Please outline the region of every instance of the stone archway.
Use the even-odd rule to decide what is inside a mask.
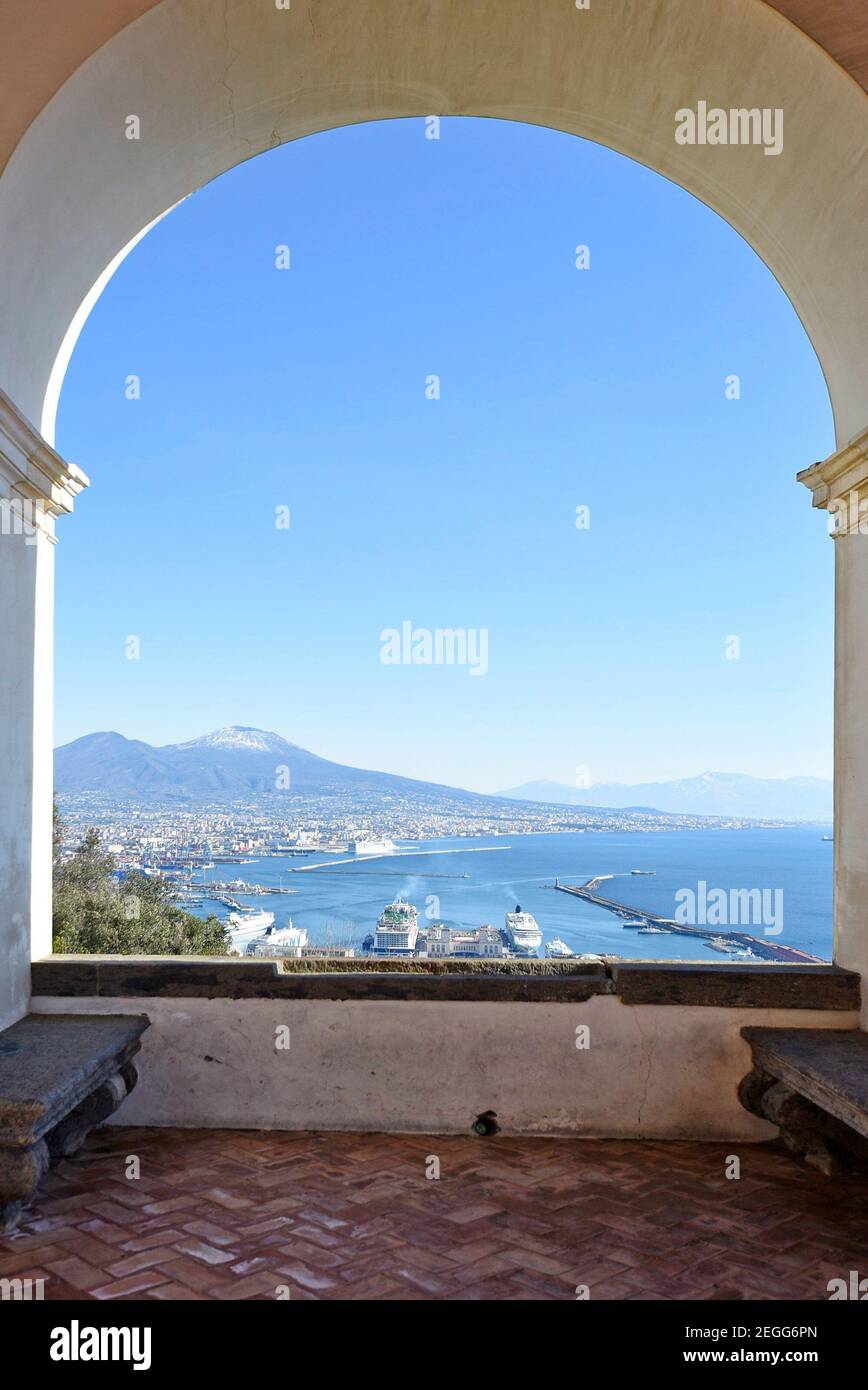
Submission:
[[[27,1007],[26,957],[49,949],[48,861],[50,802],[50,662],[53,514],[67,510],[83,478],[53,452],[54,415],[63,375],[81,325],[112,269],[158,217],[225,169],[281,143],[330,127],[397,116],[458,114],[508,118],[552,127],[601,142],[671,178],[715,209],[748,240],[779,280],[806,326],[826,376],[842,451],[865,430],[868,365],[868,178],[868,105],[861,89],[821,48],[759,0],[608,0],[582,8],[565,0],[429,0],[409,8],[404,0],[225,0],[161,0],[92,54],[28,126],[0,178],[0,304],[6,330],[0,342],[0,469],[7,494],[42,503],[34,533],[2,548],[2,577],[16,609],[3,643],[16,652],[0,693],[3,871],[11,889],[0,945],[13,966],[0,998],[0,1026]],[[868,818],[868,607],[857,600],[868,579],[868,560],[857,529],[838,540],[836,958],[868,976],[868,855],[862,830]],[[710,107],[783,111],[783,146],[775,155],[756,144],[680,144],[675,140],[676,110]],[[846,456],[836,455],[808,479],[821,506],[845,487],[866,490],[868,443],[863,433]]]

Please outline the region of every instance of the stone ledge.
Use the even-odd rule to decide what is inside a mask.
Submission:
[[[234,961],[223,958],[82,956],[57,956],[33,962],[32,987],[34,997],[173,998],[253,998],[483,1002],[575,1002],[600,994],[618,995],[625,1005],[678,1005],[854,1011],[860,1007],[859,975],[832,965],[811,965],[614,962],[598,963],[510,962],[511,969],[496,971],[482,961],[483,969],[468,969],[465,962],[432,963],[429,969],[408,969],[405,962],[336,962],[330,971],[319,961],[315,969],[294,968],[285,973],[275,961]]]
[[[71,957],[34,962],[32,969],[33,996],[132,998],[152,997],[257,999],[478,1001],[555,1002],[562,1000],[583,1000],[595,994],[612,993],[612,983],[602,965],[595,972],[572,970],[482,973],[461,971],[410,971],[378,970],[375,964],[364,962],[366,969],[324,971],[320,962],[316,970],[282,972],[278,962],[172,958]]]
[[[702,1005],[712,1007],[772,1008],[858,1011],[860,1004],[860,979],[856,973],[831,965],[666,963],[625,962],[611,964],[610,971],[616,992],[627,1005]]]

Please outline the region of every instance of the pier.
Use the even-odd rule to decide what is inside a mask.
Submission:
[[[735,932],[720,928],[712,928],[683,925],[640,908],[629,906],[595,892],[597,885],[615,875],[600,875],[586,881],[584,885],[565,885],[557,882],[552,886],[556,889],[606,910],[623,919],[641,919],[644,924],[658,926],[668,934],[710,940],[721,937],[743,949],[748,949],[760,959],[782,963],[815,964],[823,963],[819,958],[798,948],[774,943],[745,932]]]

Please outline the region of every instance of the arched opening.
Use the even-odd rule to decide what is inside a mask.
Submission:
[[[10,1284],[51,1273],[50,1295],[166,1299],[395,1297],[858,1298],[858,1206],[819,1182],[791,1182],[772,1138],[829,1176],[866,1160],[864,985],[868,978],[868,434],[866,429],[868,136],[854,0],[713,0],[424,0],[112,0],[66,0],[61,31],[20,10],[21,83],[0,82],[0,647],[0,1229],[29,1221],[32,1238],[6,1249]],[[51,954],[55,522],[88,482],[67,451],[97,482],[59,554],[59,737],[125,724],[64,751],[65,793],[82,753],[116,797],[106,825],[141,870],[184,855],[173,888],[194,895],[191,860],[256,882],[256,895],[235,884],[238,934],[270,888],[288,940],[250,939],[264,959],[187,956],[171,934],[141,954],[122,933],[163,916],[163,879],[117,882],[94,846],[76,865],[91,924],[118,928],[108,956]],[[829,840],[784,826],[672,824],[681,808],[655,804],[663,778],[716,790],[700,767],[774,774],[824,771],[834,552],[835,944],[828,949]],[[51,1160],[70,1157],[120,1105],[127,1131],[56,1170],[47,1205],[37,1190]],[[834,515],[834,549],[786,482],[799,467],[816,505]],[[347,919],[381,959],[334,953]],[[79,779],[79,830],[94,819],[94,777]],[[812,1239],[788,1233],[796,1190]],[[169,923],[208,934],[189,902]],[[727,961],[727,938],[769,948]],[[758,1240],[779,1254],[754,1269]]]
[[[494,2],[459,8],[437,0],[409,18],[400,0],[362,0],[352,7],[301,0],[289,10],[206,0],[175,0],[157,5],[92,55],[29,125],[0,179],[1,295],[9,333],[0,345],[0,419],[5,437],[4,476],[64,512],[83,480],[50,448],[51,381],[56,389],[72,325],[101,276],[141,230],[195,190],[254,154],[320,130],[393,116],[478,115],[526,121],[597,140],[663,174],[718,211],[756,250],[778,279],[805,324],[829,385],[840,451],[816,480],[816,501],[824,506],[838,476],[864,485],[865,274],[864,187],[859,178],[866,128],[863,96],[849,77],[806,37],[757,0],[721,7],[710,0],[656,0],[638,7],[627,0],[590,10]],[[47,542],[8,556],[16,609],[9,647],[20,655],[4,693],[3,803],[9,883],[4,954],[11,964],[0,1000],[0,1020],[20,1017],[29,997],[28,955],[47,950],[50,807],[52,552]],[[864,824],[868,809],[864,724],[865,562],[855,534],[836,542],[838,643],[836,695],[837,785],[837,960],[866,974]],[[756,145],[680,145],[675,138],[675,112],[710,100],[728,108],[784,110],[787,132],[781,153],[769,158]],[[140,139],[128,138],[130,115],[140,119]],[[747,506],[753,498],[753,474],[744,478]],[[49,445],[28,422],[44,423]]]
[[[201,833],[207,783],[152,769],[174,747],[227,725],[256,726],[339,764],[417,780],[402,816],[391,807],[389,779],[332,815],[301,767],[278,790],[260,780],[246,814],[273,817],[268,835],[239,853],[257,867],[209,875],[295,888],[271,906],[324,946],[330,924],[361,946],[395,887],[415,902],[422,923],[462,931],[501,921],[518,896],[552,938],[576,952],[695,961],[725,931],[729,948],[759,959],[831,958],[831,848],[815,825],[793,833],[780,822],[825,819],[791,784],[759,790],[759,780],[829,775],[831,575],[789,468],[799,446],[823,455],[834,445],[827,396],[815,357],[791,306],[759,259],[724,221],[671,183],[602,147],[532,125],[448,118],[381,122],[310,137],[240,166],[179,207],[124,262],[78,344],[61,407],[59,445],[100,477],[59,560],[59,744],[106,729],[135,742],[108,750],[103,737],[61,750],[57,785],[80,833],[95,819],[137,867],[231,855],[215,785],[209,832]],[[624,936],[621,917],[543,889],[615,873],[609,897],[672,920],[682,891],[747,893],[745,918],[700,910],[681,924],[698,933]],[[483,632],[492,652],[479,679],[435,661],[383,663],[381,635],[408,620],[419,630]],[[309,845],[348,843],[363,825],[369,840],[398,842],[401,860],[335,870],[325,850],[300,872],[263,849],[305,833]],[[775,519],[762,541],[746,529],[738,473],[750,459],[755,513]],[[107,595],[98,614],[82,613],[74,598],[88,582]],[[153,852],[127,831],[148,804]],[[476,857],[433,860],[469,835]],[[786,720],[781,687],[800,692]],[[422,784],[445,784],[436,806]]]

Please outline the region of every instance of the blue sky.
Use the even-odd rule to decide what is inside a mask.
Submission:
[[[766,267],[729,225],[678,187],[607,149],[549,130],[497,121],[449,118],[431,141],[423,120],[390,121],[319,134],[253,159],[196,193],[156,226],[118,269],[85,325],[62,389],[57,447],[90,475],[92,485],[58,529],[57,743],[103,728],[164,744],[232,723],[265,727],[334,760],[491,791],[536,778],[642,781],[720,770],[771,776],[831,774],[832,542],[793,473],[834,448],[830,405],[818,362],[793,308]],[[416,628],[486,629],[489,655],[485,676],[459,666],[382,664],[381,633],[409,619]],[[727,375],[740,376],[741,399],[725,398]],[[575,268],[576,245],[590,247],[590,269]],[[276,269],[276,247],[290,247],[290,270]],[[440,376],[440,399],[427,399],[426,378]],[[127,399],[125,382],[135,373],[142,397]],[[590,527],[576,529],[578,506],[590,507]],[[140,639],[140,659],[128,660],[127,637]],[[279,507],[290,508],[289,529],[274,524]],[[739,638],[740,658],[726,659],[729,637]]]

